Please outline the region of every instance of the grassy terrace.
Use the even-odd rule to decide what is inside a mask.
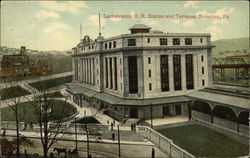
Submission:
[[[228,136],[221,133],[219,133],[209,128],[201,126],[201,125],[194,124],[192,125],[188,125],[170,128],[161,129],[157,130],[158,132],[162,134],[168,138],[172,139],[175,144],[186,150],[190,153],[196,156],[201,157],[226,157],[239,156],[248,155],[248,139],[244,142],[240,142],[231,137]]]
[[[1,99],[2,100],[11,99],[9,98],[24,96],[30,94],[29,92],[19,86],[14,86],[16,87],[5,88],[0,91]]]
[[[51,115],[50,121],[51,120],[57,120],[62,119],[69,116],[74,114],[77,111],[75,107],[72,105],[63,101],[59,100],[54,100],[50,115]],[[20,121],[27,122],[37,122],[38,119],[36,114],[35,111],[34,103],[32,102],[25,102],[18,105],[19,117]],[[10,107],[6,107],[2,109],[2,121],[15,121],[15,116],[13,111]]]
[[[65,76],[67,77],[63,77],[49,80],[42,81],[31,83],[30,85],[38,90],[45,90],[50,88],[59,86],[65,84],[63,83],[67,83],[72,82],[72,76]]]

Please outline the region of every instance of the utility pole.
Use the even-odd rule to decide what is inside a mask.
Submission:
[[[75,140],[76,146],[77,156],[78,158],[78,144],[77,133],[77,129],[76,120],[76,116],[75,118]]]
[[[87,142],[87,158],[89,158],[90,153],[89,152],[89,137],[88,132],[87,125],[86,123],[86,128]]]
[[[119,158],[120,158],[121,154],[120,143],[120,137],[119,124],[118,126],[118,146]]]
[[[151,127],[153,130],[153,111],[152,102],[150,107],[151,115]]]

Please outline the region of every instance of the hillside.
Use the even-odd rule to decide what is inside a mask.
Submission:
[[[225,39],[214,41],[212,41],[212,45],[215,45],[216,47],[212,49],[212,56],[215,57],[223,57],[237,55],[247,55],[245,54],[249,53],[249,38],[247,37],[245,38],[229,39]]]

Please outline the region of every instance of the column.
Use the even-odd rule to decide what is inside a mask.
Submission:
[[[169,73],[169,89],[170,91],[174,91],[174,78],[173,71],[174,73],[173,68],[173,54],[169,54],[168,59]]]
[[[91,69],[90,58],[88,58],[88,84],[91,84]]]
[[[108,87],[106,87],[110,89],[111,86],[109,85],[111,84],[110,81],[110,67],[109,60],[110,62],[109,57],[107,57],[107,61],[108,71]]]
[[[198,65],[197,54],[193,54],[193,68],[194,82],[194,89],[198,88],[199,86],[198,71]]]
[[[80,57],[79,59],[79,81],[83,80],[82,79],[82,62]]]
[[[181,74],[182,78],[181,76],[182,84],[182,90],[187,90],[186,83],[186,65],[185,54],[181,54]]]
[[[88,73],[87,68],[87,59],[85,57],[84,61],[85,59],[84,64],[85,62],[85,83],[87,83],[87,71]]]
[[[95,58],[92,58],[92,69],[93,75],[92,80],[92,84],[95,85],[95,74],[96,76],[95,69]]]
[[[90,80],[89,83],[92,84],[92,72],[93,74],[92,69],[92,58],[89,58],[89,66],[90,74],[89,72],[90,76]]]
[[[87,64],[86,62],[87,68],[87,82],[85,83],[89,84],[89,64],[88,57],[86,60]]]
[[[112,57],[112,71],[113,85],[113,89],[115,89],[115,70],[114,72],[115,68],[115,59],[116,58]]]

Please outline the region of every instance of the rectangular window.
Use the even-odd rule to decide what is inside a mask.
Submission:
[[[187,89],[193,89],[194,87],[193,81],[194,83],[193,76],[193,56],[192,54],[188,54],[185,56],[186,62],[186,85]]]
[[[147,43],[150,43],[150,38],[147,38]]]
[[[105,69],[106,83],[106,88],[108,88],[108,58],[106,56],[105,61]]]
[[[116,48],[116,41],[113,41],[113,48]]]
[[[120,70],[120,76],[122,79],[122,70]]]
[[[151,57],[148,57],[148,64],[151,64]]]
[[[105,49],[107,49],[108,44],[106,42],[105,45]]]
[[[202,67],[202,74],[204,74],[204,67]]]
[[[110,78],[110,89],[113,89],[113,78],[112,65],[112,57],[110,57],[109,60],[109,72],[110,76],[109,74]]]
[[[92,45],[92,49],[94,49],[94,45]]]
[[[202,82],[202,86],[205,86],[205,80],[203,78]]]
[[[174,75],[174,89],[176,90],[180,90],[182,89],[181,80],[181,55],[173,55],[173,59]]]
[[[128,57],[128,61],[129,77],[129,93],[138,93],[138,81],[137,66],[137,56],[130,56]]]
[[[149,83],[149,88],[150,92],[152,89],[152,85],[153,84]]]
[[[203,38],[200,38],[200,43],[204,42],[203,41]]]
[[[109,49],[112,48],[112,42],[109,42]]]
[[[160,57],[160,61],[161,77],[161,91],[169,91],[169,80],[168,65],[168,55],[161,55]]]
[[[128,39],[128,46],[136,46],[136,39]]]
[[[114,74],[115,86],[115,90],[117,90],[118,85],[117,72],[117,59],[118,58],[114,57]]]
[[[167,38],[160,38],[160,45],[167,45]]]
[[[151,77],[151,69],[149,69],[148,72],[148,76]]]
[[[180,38],[173,38],[173,45],[180,45]]]
[[[203,63],[204,59],[204,56],[202,54],[201,56],[201,60]]]
[[[192,38],[185,38],[185,45],[192,45]]]
[[[91,46],[89,46],[89,49],[91,49]]]

